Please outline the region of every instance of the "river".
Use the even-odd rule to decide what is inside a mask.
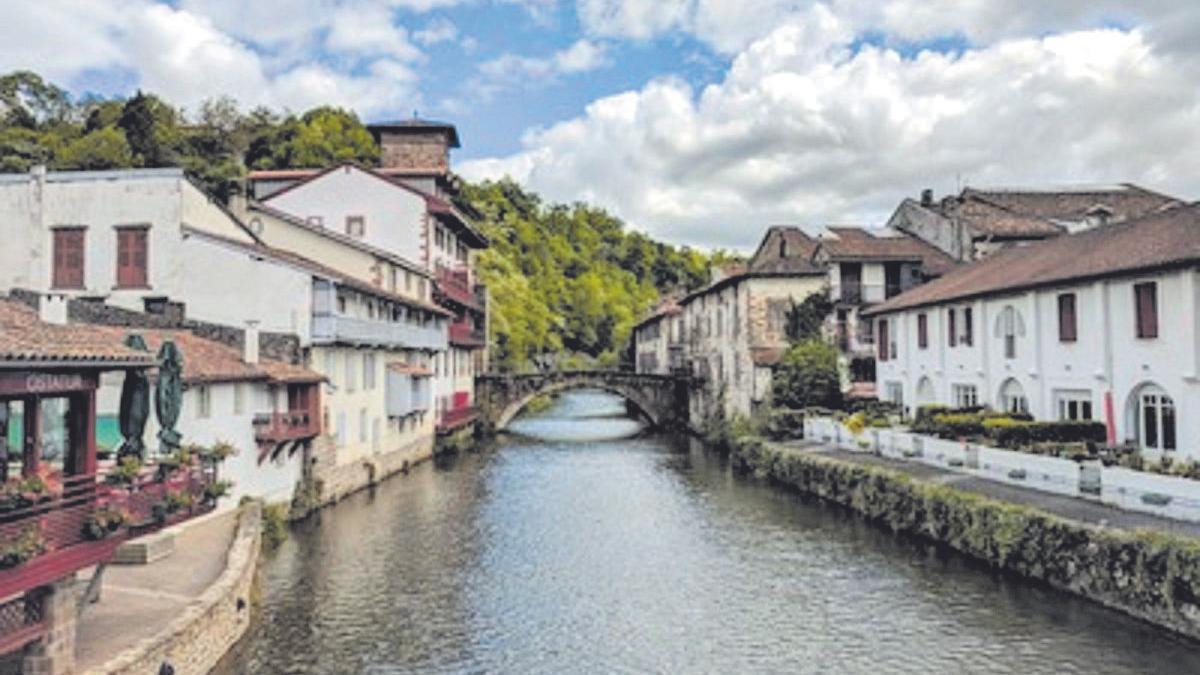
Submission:
[[[926,543],[889,533],[846,512],[731,473],[719,457],[690,442],[641,432],[617,398],[595,391],[561,395],[549,410],[520,418],[493,449],[440,460],[340,503],[293,528],[291,537],[264,562],[261,619],[223,667],[230,673],[590,673],[595,672],[990,673],[1200,673],[1200,646],[1063,593],[1004,575]]]

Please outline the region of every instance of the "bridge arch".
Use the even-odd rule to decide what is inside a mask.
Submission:
[[[537,396],[575,389],[595,389],[610,392],[626,400],[655,427],[671,426],[687,418],[687,387],[681,379],[672,376],[640,374],[620,371],[569,371],[518,375],[486,375],[478,377],[476,389],[482,415],[490,430],[503,430]]]

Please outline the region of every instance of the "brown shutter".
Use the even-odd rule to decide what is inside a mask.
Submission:
[[[973,346],[973,323],[972,308],[968,307],[963,310],[964,333],[963,338],[964,345],[969,346]]]
[[[1154,281],[1135,285],[1135,299],[1137,314],[1137,333],[1139,338],[1154,338],[1158,337],[1157,327],[1156,286]]]
[[[950,347],[955,347],[957,344],[957,337],[956,333],[957,329],[956,322],[956,318],[957,318],[955,309],[952,308],[948,310],[948,343]]]
[[[888,361],[888,320],[885,318],[877,322],[879,329],[878,360],[883,361]]]
[[[147,230],[143,228],[123,228],[118,230],[117,285],[122,288],[143,288],[147,286],[147,264],[148,260],[147,239]]]
[[[52,283],[55,288],[68,289],[82,289],[84,285],[84,240],[85,232],[82,228],[56,229],[53,234],[53,276]]]
[[[918,346],[921,350],[927,348],[928,340],[928,323],[926,314],[923,313],[918,315]]]
[[[1075,294],[1060,294],[1058,298],[1059,329],[1060,341],[1065,342],[1073,342],[1077,340],[1077,329],[1076,298]]]

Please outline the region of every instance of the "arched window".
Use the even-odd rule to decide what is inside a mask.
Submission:
[[[1137,389],[1131,397],[1130,406],[1134,416],[1133,423],[1139,445],[1146,450],[1164,451],[1175,450],[1177,446],[1175,405],[1172,398],[1160,387],[1154,384],[1145,384]]]
[[[1025,332],[1023,321],[1019,311],[1011,305],[1007,305],[1001,311],[997,317],[995,331],[996,337],[1003,339],[1004,353],[1006,359],[1016,359],[1017,338],[1024,336]]]
[[[917,387],[917,405],[926,405],[936,403],[936,393],[932,382],[928,376],[920,378]]]
[[[1003,383],[1000,392],[1000,402],[1003,412],[1010,413],[1028,413],[1028,402],[1021,385],[1016,379],[1010,378]]]

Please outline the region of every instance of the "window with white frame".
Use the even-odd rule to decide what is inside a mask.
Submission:
[[[976,385],[956,384],[952,386],[952,395],[956,407],[963,408],[976,407],[978,404],[978,395]]]
[[[367,409],[364,407],[359,410],[359,442],[367,442],[368,436]]]
[[[376,371],[376,357],[374,353],[364,354],[363,361],[363,386],[364,390],[373,390],[375,387]]]
[[[886,383],[885,387],[886,391],[886,400],[898,406],[902,407],[904,402],[903,399],[903,388],[902,383],[893,381]]]
[[[1028,401],[1022,387],[1016,379],[1009,378],[1003,385],[1000,392],[1000,402],[1003,412],[1010,413],[1028,413]]]
[[[1149,450],[1167,451],[1177,449],[1175,410],[1173,399],[1163,390],[1155,385],[1146,385],[1137,393],[1138,421],[1138,439],[1142,448]]]
[[[355,352],[351,351],[346,353],[345,358],[345,387],[347,392],[354,392],[357,387],[357,370],[355,361],[357,356]]]
[[[1093,419],[1093,407],[1091,391],[1085,390],[1056,390],[1054,394],[1055,403],[1058,419],[1065,421],[1087,421]]]
[[[997,318],[996,335],[1003,340],[1003,351],[1005,359],[1015,359],[1017,352],[1017,338],[1024,335],[1024,325],[1020,314],[1012,305],[1007,305],[1001,311]]]
[[[208,419],[211,415],[211,391],[209,387],[205,385],[201,385],[196,388],[197,402],[197,417],[201,419]]]
[[[889,341],[888,350],[890,359],[896,359],[898,354],[898,343],[897,338],[898,334],[897,325],[897,320],[893,318],[888,319],[889,324],[888,337]]]

